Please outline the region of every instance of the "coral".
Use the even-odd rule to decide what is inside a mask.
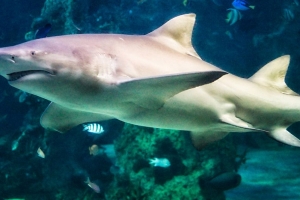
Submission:
[[[214,144],[200,152],[195,150],[191,143],[187,133],[180,131],[157,129],[148,128],[125,124],[123,131],[119,138],[115,142],[115,147],[118,159],[118,164],[125,169],[124,174],[126,178],[126,188],[119,187],[120,179],[116,178],[107,192],[107,196],[112,199],[116,199],[122,194],[128,196],[129,199],[136,199],[137,193],[145,195],[149,199],[160,199],[164,198],[175,199],[225,199],[224,195],[222,191],[215,191],[210,194],[211,188],[199,188],[199,178],[201,177],[205,180],[209,180],[222,172],[235,169],[236,150],[233,146],[231,137]],[[171,165],[167,168],[149,166],[148,159],[155,157],[165,157],[170,161]],[[135,191],[134,193],[128,192],[128,190]]]

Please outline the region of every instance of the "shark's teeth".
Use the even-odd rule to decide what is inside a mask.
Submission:
[[[7,73],[8,79],[8,81],[15,81],[27,75],[35,73],[49,73],[49,72],[41,70],[31,70],[27,71],[16,72],[8,74]]]

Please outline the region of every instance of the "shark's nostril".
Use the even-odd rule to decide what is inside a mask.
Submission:
[[[11,55],[9,61],[13,62],[14,64],[15,62],[15,56],[13,55]]]

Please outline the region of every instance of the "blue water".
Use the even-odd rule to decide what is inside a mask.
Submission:
[[[18,198],[27,200],[54,199],[108,199],[112,196],[116,199],[153,199],[154,197],[164,199],[227,199],[231,200],[274,199],[300,199],[298,156],[300,152],[298,148],[291,148],[278,144],[260,134],[254,137],[244,134],[236,135],[213,147],[200,152],[195,151],[186,136],[167,136],[170,140],[158,137],[153,129],[138,129],[136,136],[128,137],[124,136],[124,123],[115,120],[102,123],[106,133],[100,136],[85,133],[80,126],[63,135],[43,130],[39,123],[39,117],[49,102],[32,95],[21,93],[7,84],[6,80],[1,77],[0,82],[0,175],[0,199]],[[25,1],[11,0],[2,0],[0,8],[0,46],[10,46],[32,39],[36,31],[49,22],[52,26],[48,36],[71,34],[104,33],[146,34],[177,15],[193,12],[197,15],[193,38],[193,45],[202,59],[238,76],[248,78],[265,64],[275,58],[287,54],[291,55],[291,61],[286,81],[294,91],[300,93],[300,51],[299,47],[300,37],[300,6],[298,0],[267,1],[249,0],[250,5],[256,5],[254,10],[241,11],[242,18],[232,25],[226,23],[227,9],[232,8],[231,0],[163,0],[104,0],[100,1],[94,0],[49,0],[45,1],[29,0]],[[208,189],[200,191],[198,180],[200,176],[211,178],[220,172],[236,170],[242,177],[241,186],[225,192]],[[175,167],[168,169],[153,169],[148,165],[149,151],[162,156],[168,156]],[[237,166],[234,162],[237,144],[242,145],[244,149],[250,149],[246,156],[246,162]],[[86,183],[88,177],[102,189],[100,193]],[[118,146],[116,154],[100,145],[114,144]],[[100,153],[95,156],[90,155],[92,144],[97,144]],[[37,148],[42,148],[46,157],[42,158],[37,155]],[[122,167],[114,162],[117,158],[122,159]],[[294,133],[299,136],[299,126],[294,126]],[[135,128],[129,127],[131,132],[136,132]],[[131,152],[135,147],[137,152]]]
[[[242,183],[239,187],[230,191],[226,192],[226,196],[227,196],[229,200],[237,200],[242,198],[246,200],[259,199],[288,199],[295,200],[300,198],[299,186],[300,180],[297,174],[300,170],[297,157],[299,156],[299,151],[291,149],[287,150],[282,149],[280,150],[272,150],[250,150],[247,156],[247,160],[246,164],[242,166],[239,170],[239,172],[243,178]]]

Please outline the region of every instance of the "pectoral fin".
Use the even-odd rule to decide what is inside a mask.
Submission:
[[[185,90],[204,85],[212,82],[218,79],[228,73],[221,71],[209,71],[207,72],[199,72],[184,74],[173,75],[154,77],[148,78],[138,79],[122,82],[118,85],[118,89],[119,89],[121,93],[125,93],[126,95],[131,97],[131,101],[136,104],[144,108],[149,109],[157,109],[161,108],[166,100],[179,93]]]
[[[46,109],[42,115],[40,121],[41,124],[44,128],[60,132],[65,132],[74,127],[82,123],[94,121],[102,121],[112,119],[111,117],[103,115],[92,113],[84,112],[70,109],[59,105],[52,102]]]

